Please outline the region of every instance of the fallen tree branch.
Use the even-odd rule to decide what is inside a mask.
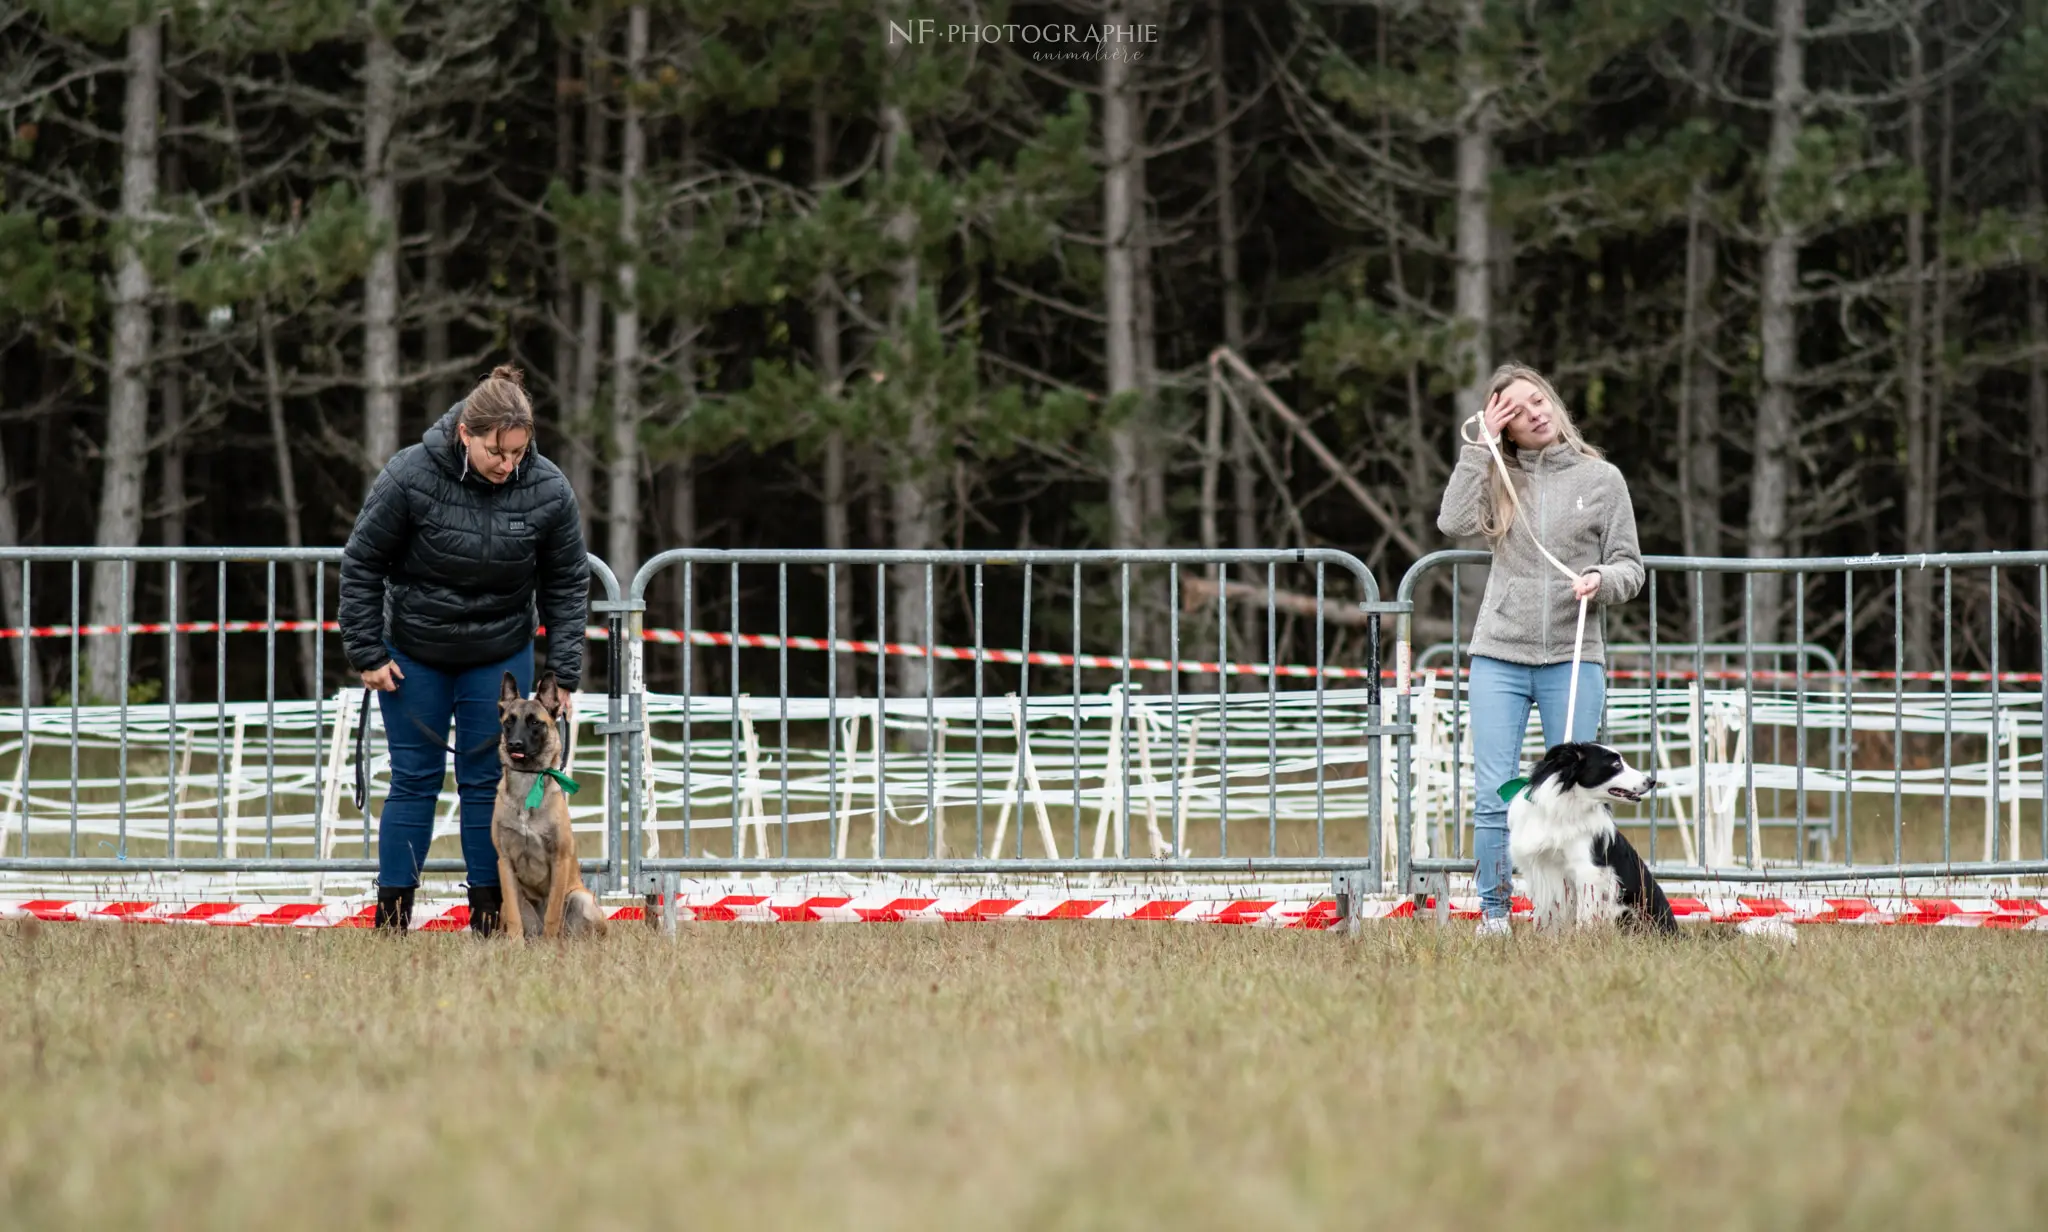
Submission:
[[[1311,430],[1305,421],[1283,402],[1265,381],[1227,346],[1220,346],[1209,355],[1212,379],[1220,379],[1219,367],[1226,364],[1247,384],[1263,403],[1287,425],[1326,469],[1411,557],[1419,559],[1428,551],[1408,533],[1390,511],[1361,484]]]

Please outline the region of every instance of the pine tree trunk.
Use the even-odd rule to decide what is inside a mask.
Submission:
[[[112,328],[107,428],[102,451],[104,470],[96,542],[100,547],[130,548],[140,543],[143,515],[142,490],[148,452],[148,369],[152,351],[151,277],[138,246],[125,240],[116,252],[116,291]],[[125,227],[145,228],[157,205],[159,117],[161,89],[161,24],[153,18],[128,30],[120,216]],[[127,682],[120,679],[120,636],[90,638],[87,686],[94,701],[110,704],[125,694]],[[94,568],[90,622],[104,626],[133,616],[122,611],[124,565],[112,562]]]
[[[163,448],[161,463],[162,508],[160,534],[162,544],[169,548],[185,547],[187,540],[187,505],[184,373],[181,367],[165,367],[158,378]],[[166,672],[165,695],[168,700],[184,701],[190,686],[189,634],[174,631],[170,636],[170,663]],[[183,566],[174,562],[167,566],[166,620],[174,627],[182,622],[182,610],[185,603]],[[175,196],[183,190],[182,166],[175,142],[164,142],[162,149],[161,181],[165,193]],[[173,303],[162,306],[159,330],[164,351],[175,352],[179,347],[180,307]],[[182,96],[175,90],[166,91],[163,100],[164,124],[174,132],[182,126]],[[170,680],[177,681],[177,696],[171,696]],[[179,585],[168,585],[174,575]]]
[[[1901,372],[1904,417],[1905,475],[1903,551],[1915,555],[1933,550],[1926,536],[1932,529],[1929,511],[1937,478],[1928,449],[1928,407],[1925,210],[1916,197],[1905,218],[1905,250],[1907,294]],[[1905,573],[1905,653],[1909,670],[1929,670],[1932,666],[1932,574],[1918,569]],[[1907,158],[1909,165],[1925,174],[1928,164],[1925,133],[1926,69],[1922,39],[1908,38]]]
[[[1487,386],[1494,363],[1491,350],[1493,257],[1490,183],[1495,159],[1494,112],[1486,97],[1489,87],[1480,76],[1475,53],[1467,55],[1461,73],[1467,116],[1456,141],[1456,254],[1455,322],[1464,332],[1458,348],[1461,372],[1455,411],[1460,424],[1483,411]],[[1464,0],[1460,41],[1468,44],[1477,38],[1484,22],[1484,0]]]
[[[2048,302],[2039,273],[2031,267],[2027,271],[2029,337],[2035,342],[2028,362],[2030,545],[2034,551],[2048,551],[2048,365],[2044,362],[2039,349],[2048,338]],[[2044,205],[2042,155],[2038,113],[2030,112],[2023,117],[2029,208],[2033,217],[2042,217]]]
[[[1208,14],[1207,51],[1213,81],[1211,90],[1212,156],[1217,204],[1216,225],[1222,337],[1226,346],[1242,357],[1246,348],[1246,296],[1242,280],[1241,227],[1236,191],[1237,155],[1230,120],[1232,104],[1227,73],[1225,0],[1213,0]],[[1210,385],[1208,460],[1204,476],[1205,547],[1223,547],[1217,486],[1213,471],[1224,463],[1221,439],[1227,434],[1233,523],[1229,547],[1246,549],[1258,547],[1258,477],[1250,436],[1250,407],[1244,416],[1233,415],[1214,379]],[[1229,658],[1252,660],[1258,616],[1252,604],[1234,605]],[[1249,585],[1263,585],[1262,570],[1242,565],[1239,578]],[[1212,614],[1204,612],[1201,623],[1214,645]],[[1232,678],[1245,689],[1260,684],[1254,676]],[[1220,569],[1211,571],[1212,580],[1221,581]]]
[[[429,424],[439,418],[458,398],[455,379],[447,370],[450,354],[450,319],[445,305],[447,286],[446,259],[447,228],[446,187],[443,178],[437,175],[428,179],[424,186],[424,209],[426,236],[424,259],[423,296],[434,308],[424,327],[423,349],[426,366],[432,374],[427,385],[425,410]]]
[[[4,435],[0,435],[0,547],[23,546],[23,535],[17,515],[13,490],[13,480],[4,443]],[[16,703],[32,707],[43,704],[43,688],[34,639],[30,638],[8,649],[9,670],[21,673],[23,645],[28,648],[28,667],[19,683],[24,691],[15,698]],[[30,623],[29,614],[24,612],[21,565],[14,562],[0,564],[0,602],[5,604],[4,618],[11,627],[19,629]]]
[[[587,466],[579,477],[574,459],[584,451],[579,438],[579,409],[573,400],[576,365],[575,285],[570,270],[566,239],[557,225],[552,274],[550,313],[553,343],[550,376],[555,395],[555,423],[545,452],[560,466],[583,507],[590,497]],[[575,166],[575,114],[570,102],[576,60],[566,41],[557,49],[555,61],[555,181],[566,186],[573,182]],[[584,529],[589,543],[586,511]]]
[[[285,408],[285,376],[276,340],[276,325],[267,299],[259,296],[255,302],[264,401],[278,491],[279,513],[287,546],[296,550],[304,546],[302,511],[296,484],[292,448]],[[314,610],[311,564],[291,563],[285,570],[293,591],[289,612],[281,613],[280,619],[326,618]],[[241,154],[240,135],[233,96],[231,92],[223,96],[223,114],[235,148],[234,161],[239,187],[238,204],[245,217],[257,216],[248,189],[249,177]],[[312,633],[297,635],[301,676],[309,697],[321,696],[324,683]]]
[[[277,352],[274,326],[267,302],[259,299],[257,306],[265,401],[278,486],[280,510],[287,546],[296,550],[304,546],[301,511],[293,464],[293,453],[285,410],[282,367]],[[301,619],[313,616],[313,598],[309,565],[295,562],[286,570],[293,590],[291,613]],[[322,692],[322,682],[311,634],[302,634],[296,639],[300,650],[301,672],[309,696],[318,697]]]
[[[1753,437],[1747,552],[1753,558],[1777,558],[1785,555],[1791,500],[1791,453],[1796,437],[1797,322],[1795,301],[1802,239],[1781,205],[1788,175],[1798,159],[1797,144],[1805,110],[1804,41],[1806,26],[1804,0],[1778,0],[1770,134],[1765,169],[1765,212],[1772,228],[1763,257],[1759,312],[1762,386],[1757,402]],[[1782,624],[1782,574],[1759,573],[1753,581],[1754,621],[1750,634],[1759,642],[1779,641]]]
[[[581,283],[571,412],[577,421],[566,455],[565,476],[579,495],[585,542],[594,544],[596,451],[594,447],[600,420],[597,408],[603,348],[604,286],[602,279],[592,276]],[[594,192],[605,178],[608,155],[608,129],[600,100],[601,43],[594,38],[584,51],[585,104],[584,117],[584,192]]]
[[[673,322],[671,340],[672,370],[679,397],[674,420],[684,426],[684,452],[669,464],[668,500],[669,522],[665,529],[674,547],[686,548],[698,546],[697,493],[697,462],[690,448],[689,429],[698,411],[697,376],[694,348],[701,327],[682,313]],[[693,121],[686,117],[680,122],[681,136],[677,167],[686,176],[698,165]],[[690,677],[693,682],[703,680],[698,647],[685,643],[684,654],[691,662]],[[668,570],[676,610],[681,611],[681,569]],[[696,220],[694,206],[686,205],[683,210],[684,243]]]
[[[392,133],[398,104],[399,70],[396,48],[372,20],[366,37],[363,171],[368,215],[379,236],[366,272],[364,298],[365,488],[399,448],[399,405],[400,367],[398,316],[399,217],[396,178],[390,159]]]
[[[1454,322],[1461,332],[1456,351],[1459,383],[1455,395],[1455,433],[1463,432],[1463,424],[1483,411],[1494,362],[1493,342],[1491,180],[1495,158],[1495,116],[1486,98],[1489,87],[1479,70],[1477,53],[1466,54],[1460,73],[1466,114],[1456,142],[1456,255]],[[1477,613],[1485,576],[1480,569],[1459,570],[1460,606],[1468,621]],[[1478,37],[1484,18],[1483,0],[1464,0],[1460,43],[1468,45]],[[1459,541],[1456,546],[1473,550],[1491,547],[1482,536],[1471,536]]]
[[[608,563],[625,579],[637,570],[639,559],[639,479],[642,461],[639,440],[640,317],[637,303],[638,265],[630,256],[619,264],[616,274],[617,295],[612,356],[612,392],[608,460]],[[635,4],[628,11],[628,44],[625,70],[626,94],[622,128],[619,195],[620,205],[619,236],[621,253],[637,253],[639,182],[645,162],[645,135],[641,104],[636,93],[647,53],[649,20],[646,4]]]
[[[1112,399],[1139,393],[1137,214],[1140,205],[1138,107],[1127,61],[1113,56],[1102,61],[1104,177],[1103,190],[1107,392]],[[1142,432],[1147,410],[1141,405],[1111,426],[1109,501],[1111,546],[1142,547],[1145,534]],[[1104,13],[1104,24],[1120,27],[1129,23],[1126,5],[1113,2]]]
[[[929,551],[940,542],[942,508],[936,487],[940,464],[937,425],[926,393],[913,395],[905,439],[895,444],[900,453],[890,461],[889,498],[894,548],[909,551]],[[921,271],[915,251],[918,218],[908,207],[898,211],[885,227],[885,237],[904,252],[896,262],[890,297],[890,324],[906,363],[909,359],[907,334],[913,315],[920,311]],[[899,565],[889,570],[891,605],[888,641],[922,645],[932,634],[926,615],[924,567]],[[919,157],[909,115],[890,89],[880,110],[884,181],[888,183],[903,173],[904,160]],[[930,668],[925,658],[905,655],[894,658],[897,696],[923,696]],[[923,732],[911,734],[910,747],[922,750]],[[890,55],[893,62],[904,54],[901,45],[891,45]],[[892,75],[902,71],[892,63]]]
[[[1146,163],[1142,155],[1133,160],[1135,234],[1132,245],[1135,307],[1134,328],[1138,386],[1144,411],[1140,426],[1141,547],[1160,547],[1168,530],[1166,503],[1166,473],[1173,442],[1160,430],[1157,415],[1159,389],[1155,324],[1156,303]],[[1162,639],[1151,644],[1163,645],[1165,617],[1158,591],[1148,590],[1144,600],[1136,605],[1143,610],[1142,622]],[[1135,125],[1141,137],[1143,124]]]
[[[699,529],[697,519],[697,472],[694,458],[686,455],[671,465],[667,484],[668,524],[666,528],[673,548],[699,547]],[[678,660],[679,678],[682,672],[681,660],[689,660],[689,680],[693,692],[702,693],[705,681],[700,647],[686,640]],[[684,616],[683,587],[685,569],[671,566],[666,572],[672,588],[671,600],[680,622]],[[692,615],[700,624],[705,571],[696,569],[692,585]]]
[[[1407,437],[1407,522],[1410,535],[1417,543],[1428,543],[1437,538],[1433,511],[1438,507],[1440,466],[1436,465],[1437,435],[1425,416],[1426,401],[1419,364],[1411,361],[1404,366],[1403,392],[1405,399]],[[1382,209],[1388,221],[1387,234],[1390,280],[1401,303],[1409,302],[1406,267],[1407,258],[1402,242],[1399,201],[1391,178],[1382,179]],[[1384,8],[1376,12],[1376,63],[1382,73],[1389,64],[1389,17]],[[1393,166],[1392,118],[1384,111],[1379,118],[1379,143],[1382,160]],[[1376,560],[1367,563],[1384,571],[1385,566]]]
[[[1720,374],[1714,355],[1720,320],[1713,300],[1718,282],[1719,238],[1709,214],[1708,189],[1704,179],[1694,179],[1688,202],[1684,313],[1678,425],[1678,454],[1682,551],[1687,556],[1719,558],[1724,550],[1721,517],[1722,504]],[[1709,571],[1694,575],[1703,626],[1698,632],[1699,641],[1712,641],[1725,614],[1725,574]],[[1700,85],[1695,114],[1706,118],[1706,82],[1713,66],[1713,46],[1707,30],[1695,29],[1692,47],[1692,75]]]
[[[1933,301],[1929,335],[1931,359],[1929,368],[1927,434],[1924,448],[1931,477],[1929,492],[1923,508],[1922,539],[1934,550],[1940,550],[1939,501],[1944,439],[1947,384],[1946,355],[1946,330],[1952,305],[1949,266],[1941,247],[1941,237],[1947,234],[1949,219],[1948,206],[1953,182],[1955,121],[1954,112],[1954,73],[1944,74],[1933,200]],[[1968,545],[1979,550],[1991,545],[1980,542]],[[1952,21],[1959,25],[1961,18],[1951,13]]]
[[[823,536],[826,549],[843,552],[851,547],[847,444],[844,433],[835,428],[827,432],[823,448],[822,471]],[[817,371],[828,397],[836,401],[842,395],[844,370],[840,315],[835,290],[829,275],[821,275],[812,297],[813,353]],[[822,192],[831,175],[834,143],[831,112],[821,97],[812,103],[810,119],[813,191]],[[855,636],[855,570],[838,570],[833,595],[833,619],[839,639]],[[843,654],[836,656],[837,691],[844,697],[858,695],[857,658]]]

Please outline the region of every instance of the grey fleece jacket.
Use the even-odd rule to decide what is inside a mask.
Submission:
[[[1602,606],[1627,602],[1640,591],[1645,575],[1627,483],[1615,466],[1558,443],[1539,451],[1515,450],[1522,469],[1509,468],[1521,508],[1503,541],[1492,544],[1493,560],[1469,653],[1536,667],[1571,662],[1578,607],[1570,582],[1535,546],[1538,539],[1563,563],[1581,573],[1597,568],[1601,581],[1594,601]],[[1482,515],[1494,500],[1490,476],[1495,464],[1484,445],[1464,445],[1443,497],[1437,527],[1453,537],[1479,534]],[[1582,660],[1605,665],[1604,646],[1597,610],[1589,611]]]

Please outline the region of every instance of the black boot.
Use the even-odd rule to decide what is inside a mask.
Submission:
[[[397,889],[380,887],[373,927],[378,930],[391,930],[402,936],[409,929],[416,887]]]
[[[469,886],[468,891],[470,928],[480,936],[488,937],[501,931],[502,892],[501,886]]]

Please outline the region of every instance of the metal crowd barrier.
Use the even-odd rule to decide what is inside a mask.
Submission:
[[[1339,896],[1422,892],[1471,869],[1464,832],[1471,795],[1462,685],[1469,617],[1457,583],[1486,553],[1438,552],[1410,568],[1389,602],[1361,561],[1341,551],[683,551],[658,554],[623,584],[593,556],[593,635],[578,718],[571,771],[586,787],[571,803],[587,878],[604,892],[658,895],[686,877],[949,880],[998,887],[1062,879],[1242,887],[1326,878]],[[1622,818],[1665,878],[1756,883],[2048,874],[2048,815],[2040,747],[2048,710],[2038,672],[2012,673],[2012,656],[2048,661],[2048,552],[1771,560],[1650,557],[1644,595],[1603,615],[1611,635],[1602,732],[1655,769],[1667,788]],[[229,877],[243,889],[362,884],[375,869],[374,808],[345,808],[362,695],[332,635],[339,549],[16,548],[0,553],[1,661],[13,667],[14,707],[0,709],[0,887],[26,888],[66,877]],[[1448,579],[1450,640],[1416,650],[1416,595]],[[1741,609],[1732,636],[1705,611],[1703,577],[1723,574]],[[1392,672],[1382,670],[1382,618],[1397,618]],[[460,860],[430,858],[428,875],[460,874]],[[1926,612],[1927,644],[1915,646],[1913,611]]]
[[[1029,877],[1256,878],[1276,874],[1328,874],[1343,894],[1380,885],[1383,744],[1396,731],[1382,723],[1378,587],[1363,563],[1338,551],[665,551],[631,579],[628,678],[642,680],[646,607],[660,605],[695,645],[681,648],[671,693],[629,690],[626,879],[650,895],[683,875],[768,874]],[[796,668],[812,682],[793,696],[791,649],[816,651]],[[844,622],[856,611],[870,635],[855,640]],[[1332,574],[1348,575],[1355,593],[1337,597]],[[855,825],[866,827],[865,853],[850,853]],[[868,682],[847,693],[850,663]],[[1086,653],[1113,638],[1115,655]]]
[[[360,686],[342,658],[334,615],[341,550],[333,549],[19,547],[0,549],[0,596],[7,610],[0,641],[14,640],[15,707],[0,710],[0,764],[14,762],[0,786],[0,883],[34,883],[43,875],[233,874],[238,885],[260,890],[376,871],[373,813],[344,818],[341,801],[362,708]],[[612,632],[601,657],[593,645],[586,676],[604,677],[604,710],[578,714],[578,726],[604,738],[600,789],[618,780],[624,680],[619,668],[624,617],[617,580],[604,562],[592,556],[593,612]],[[595,828],[606,854],[582,865],[601,885],[617,884],[617,811],[601,805]],[[436,857],[423,866],[427,874],[461,873],[460,859]],[[64,662],[50,674],[38,649],[45,642],[60,646]],[[240,651],[260,633],[261,656]]]
[[[1619,821],[1648,829],[1649,858],[1662,879],[1760,883],[2020,877],[2048,873],[2048,793],[2043,790],[2041,743],[2048,707],[2039,672],[2015,673],[2000,667],[2017,633],[2038,664],[2048,660],[2048,552],[1791,559],[1647,558],[1644,594],[1604,618],[1646,635],[1611,649],[1650,657],[1647,689],[1608,689],[1604,731],[1655,767],[1664,787]],[[1488,563],[1487,552],[1448,550],[1417,561],[1398,585],[1396,724],[1411,729],[1398,757],[1397,884],[1404,893],[1444,888],[1444,877],[1474,867],[1460,845],[1441,851],[1427,827],[1414,826],[1416,802],[1445,787],[1414,761],[1414,714],[1432,661],[1448,656],[1452,737],[1445,776],[1462,812],[1460,658],[1469,624],[1460,596],[1459,571]],[[1412,649],[1413,601],[1425,580],[1449,570],[1453,643],[1418,660]],[[1732,575],[1740,589],[1739,638],[1721,640],[1705,612],[1703,576]],[[1917,585],[1928,598],[1928,661],[1909,663],[1909,596]],[[1955,801],[1981,799],[1985,816],[1975,860],[1959,849]],[[1765,793],[1795,801],[1778,828],[1789,831],[1789,850],[1766,851]],[[1890,796],[1890,826],[1858,819],[1858,797]],[[1684,688],[1673,689],[1656,665],[1668,657],[1691,661]],[[1658,835],[1676,827],[1686,859],[1659,859]],[[1819,833],[1840,844],[1840,859],[1813,859],[1810,840]],[[1756,735],[1767,727],[1791,765],[1766,760]],[[1953,670],[1961,643],[1967,643],[1987,670]],[[1660,812],[1690,799],[1690,816],[1664,820]],[[1827,803],[1825,819],[1809,811],[1815,794]],[[1736,754],[1715,756],[1717,739]],[[1825,636],[1838,653],[1816,645]]]

